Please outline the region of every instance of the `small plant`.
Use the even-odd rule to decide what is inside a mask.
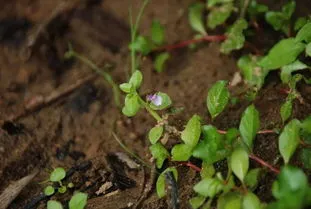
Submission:
[[[72,188],[74,187],[73,183],[69,182],[67,186],[62,182],[63,180],[66,176],[66,172],[64,168],[58,167],[53,170],[50,175],[48,182],[49,182],[53,185],[49,185],[45,187],[44,192],[45,196],[50,196],[54,195],[56,191],[61,194],[66,193],[67,189],[68,188]],[[69,209],[81,209],[85,208],[87,201],[87,194],[79,192],[78,192],[74,194],[69,202],[68,207],[69,205]],[[47,209],[62,209],[63,207],[61,203],[57,201],[53,200],[49,200],[47,204]],[[56,183],[57,185],[54,184]]]
[[[244,55],[237,61],[243,75],[245,82],[255,94],[261,89],[269,72],[279,69],[282,82],[289,85],[288,97],[279,111],[284,125],[271,130],[260,130],[260,113],[256,108],[254,104],[250,104],[243,112],[240,122],[239,127],[232,127],[225,131],[218,129],[211,124],[205,124],[199,115],[194,115],[186,122],[183,131],[171,125],[168,114],[159,114],[166,111],[172,104],[170,97],[161,91],[148,95],[145,99],[140,96],[139,90],[143,81],[143,75],[136,64],[132,65],[132,74],[128,82],[121,84],[120,88],[126,95],[122,111],[125,116],[134,117],[141,109],[145,109],[156,121],[155,126],[150,129],[148,136],[150,143],[149,148],[158,169],[163,169],[156,182],[156,188],[159,198],[166,197],[165,178],[166,173],[171,172],[177,182],[178,178],[177,166],[185,165],[200,173],[201,180],[192,187],[196,195],[189,201],[192,208],[211,208],[215,206],[220,209],[228,208],[237,209],[246,209],[250,208],[259,209],[266,208],[281,209],[303,208],[311,205],[310,193],[311,188],[308,184],[307,177],[301,169],[291,166],[290,163],[294,153],[299,152],[305,168],[311,168],[311,153],[309,145],[311,141],[311,121],[310,116],[302,121],[290,118],[292,110],[292,103],[295,99],[302,100],[301,96],[296,88],[297,82],[304,80],[308,84],[309,80],[297,71],[310,68],[298,59],[302,56],[308,57],[311,53],[311,24],[307,21],[300,20],[298,32],[295,37],[286,38],[279,41],[264,55],[252,54]],[[230,16],[239,13],[238,17],[227,31],[224,41],[221,45],[220,51],[226,54],[245,47],[246,39],[244,32],[248,30],[251,24],[258,29],[257,17],[261,14],[272,27],[289,35],[291,34],[291,17],[295,8],[295,2],[291,1],[279,11],[269,11],[268,7],[253,1],[242,1],[241,7],[237,7],[234,0],[208,0],[207,7],[209,12],[207,18],[207,25],[211,30],[228,21]],[[254,142],[258,134],[266,134],[268,133],[279,134],[278,141],[278,150],[284,162],[280,169],[266,162],[254,154]],[[207,108],[212,120],[219,116],[227,107],[231,97],[227,81],[218,81],[209,89],[206,101]],[[189,19],[191,27],[197,32],[196,40],[208,38],[206,27],[203,20],[205,7],[203,3],[195,3],[189,7]],[[264,176],[267,172],[273,172],[277,177],[273,184],[272,191],[275,201],[268,203],[261,202],[254,191],[257,187],[260,176]],[[227,164],[227,171],[225,175],[214,168],[214,163],[225,160]],[[256,161],[260,167],[250,169],[250,160]],[[167,142],[172,137],[179,142],[170,147]],[[200,167],[191,162],[194,158],[202,162]],[[132,46],[131,50],[143,52],[142,48]],[[132,53],[132,61],[136,60],[135,53]],[[168,167],[163,163],[169,160]],[[131,44],[135,43],[138,39],[133,39]],[[191,44],[196,41],[190,41],[186,44]],[[147,37],[142,42],[147,43]]]

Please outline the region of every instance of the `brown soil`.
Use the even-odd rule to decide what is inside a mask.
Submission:
[[[154,124],[154,120],[142,110],[137,117],[130,119],[121,115],[114,103],[111,90],[104,80],[99,76],[60,98],[34,111],[28,112],[14,121],[9,121],[42,96],[47,97],[53,92],[65,89],[94,72],[78,61],[64,61],[63,56],[69,41],[78,52],[85,55],[102,67],[108,64],[112,65],[111,73],[118,83],[125,81],[129,72],[129,63],[128,42],[129,38],[128,9],[131,4],[136,14],[141,4],[141,0],[123,1],[118,0],[92,1],[74,1],[56,0],[52,1],[28,0],[11,0],[2,3],[1,19],[9,21],[10,29],[0,20],[0,122],[2,127],[0,131],[0,191],[4,190],[10,183],[27,175],[37,168],[41,171],[8,208],[23,208],[41,194],[44,186],[38,183],[47,179],[50,171],[56,167],[61,166],[67,169],[83,165],[67,181],[72,181],[81,190],[89,193],[88,208],[96,209],[103,208],[126,208],[137,202],[150,175],[149,168],[132,170],[120,167],[127,178],[123,187],[116,183],[113,189],[120,191],[113,195],[99,195],[95,193],[105,182],[105,175],[112,179],[114,166],[109,154],[124,151],[113,137],[111,133],[114,128],[121,141],[148,163],[151,157],[148,148],[147,132]],[[151,58],[142,59],[141,68],[145,78],[141,94],[157,91],[169,93],[176,107],[184,107],[185,111],[170,120],[176,125],[183,124],[193,114],[201,114],[206,124],[211,122],[206,109],[205,100],[208,88],[215,82],[221,79],[229,81],[237,70],[235,57],[220,55],[218,43],[204,44],[195,51],[184,49],[175,51],[165,71],[159,75],[153,71]],[[140,27],[141,34],[148,34],[152,20],[156,18],[165,25],[167,43],[172,43],[193,38],[193,33],[188,24],[187,17],[187,8],[194,1],[188,0],[157,0],[149,3]],[[272,74],[254,103],[260,112],[262,130],[281,126],[279,109],[287,94],[280,94],[282,86],[277,76]],[[189,208],[188,201],[193,194],[192,185],[199,180],[199,175],[187,167],[178,167],[180,179],[178,183],[181,208]],[[255,154],[273,165],[278,152],[277,145],[277,135],[258,135],[255,145]],[[232,105],[212,123],[220,129],[226,129],[230,127],[238,127],[240,115],[249,103],[243,100],[236,105]],[[311,113],[310,100],[311,87],[301,86],[300,90],[304,99],[304,103],[295,102],[293,116],[301,120]],[[263,178],[256,192],[263,201],[271,201],[270,188],[275,176],[268,172]],[[159,200],[153,188],[151,196],[139,207],[151,209],[160,208],[170,208],[169,203],[166,199]],[[307,13],[304,1],[298,1],[298,12]],[[27,49],[28,37],[37,37],[34,45]],[[58,195],[52,198],[67,202],[69,195]],[[35,208],[44,208],[47,200],[43,199]],[[40,27],[45,29],[35,36]],[[299,165],[298,156],[293,162]],[[7,34],[3,34],[4,30],[12,30]],[[281,164],[280,160],[275,164],[276,168]],[[260,166],[253,162],[252,167]],[[278,0],[278,5],[285,2]]]

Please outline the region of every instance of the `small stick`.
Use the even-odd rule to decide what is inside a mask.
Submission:
[[[26,103],[23,108],[19,113],[15,114],[12,115],[7,118],[6,121],[14,121],[18,119],[26,116],[32,113],[33,112],[38,110],[46,106],[71,93],[78,88],[88,82],[96,78],[98,76],[96,75],[91,75],[77,81],[75,84],[70,85],[65,88],[58,89],[52,92],[47,96],[46,97],[40,96],[38,96],[30,101],[30,102]],[[2,125],[5,121],[6,120],[0,120],[0,125]]]

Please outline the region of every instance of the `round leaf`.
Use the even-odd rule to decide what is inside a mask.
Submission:
[[[66,172],[63,168],[59,167],[57,169],[56,167],[50,175],[50,181],[53,182],[58,182],[65,178],[66,174]]]
[[[161,137],[163,133],[164,129],[163,126],[156,126],[152,128],[149,132],[148,137],[151,143],[151,144],[155,144]]]
[[[149,148],[154,159],[155,157],[156,161],[157,168],[161,168],[163,164],[163,163],[165,160],[166,159],[170,156],[169,153],[164,146],[160,143],[155,143],[157,144],[154,144]]]
[[[259,128],[260,123],[259,118],[259,113],[256,109],[254,105],[250,105],[244,112],[242,116],[239,128],[239,130],[241,134],[243,140],[249,148],[252,148],[253,144],[253,141]]]
[[[64,186],[62,186],[58,188],[58,192],[62,194],[66,192],[67,191],[67,187],[63,185]]]
[[[50,196],[53,195],[55,191],[54,187],[50,186],[48,186],[44,189],[44,193],[46,196]]]
[[[228,3],[226,4],[221,5],[223,6],[213,8],[208,15],[208,18],[207,23],[209,28],[213,29],[222,24],[229,18],[234,8],[232,3]]]
[[[215,178],[206,178],[202,180],[193,187],[194,191],[202,196],[207,197],[213,198],[215,195],[222,191],[223,187],[223,184],[219,179]]]
[[[50,199],[47,203],[47,209],[63,209],[63,207],[61,203],[57,201],[51,200]]]
[[[133,84],[131,85],[136,89],[138,89],[141,85],[143,78],[143,76],[141,72],[142,71],[136,70],[132,75],[129,81],[129,84]]]
[[[138,95],[136,93],[134,94],[127,94],[125,99],[125,103],[123,108],[122,111],[123,114],[129,117],[135,116],[136,114],[139,110],[141,106]]]
[[[156,184],[156,189],[158,197],[160,198],[164,197],[166,193],[165,192],[165,173],[170,171],[174,173],[173,174],[175,178],[176,182],[178,178],[178,173],[175,167],[170,167],[168,168],[161,173],[158,178]]]
[[[249,192],[243,197],[242,204],[242,209],[260,209],[262,208],[259,198],[254,194],[250,192]]]
[[[172,160],[175,161],[186,161],[191,157],[192,153],[192,149],[194,148],[186,144],[178,144],[174,146],[171,151],[172,156]]]
[[[191,197],[190,201],[189,201],[192,208],[192,209],[196,209],[200,208],[201,204],[202,206],[206,199],[204,196],[197,196],[192,198]]]
[[[217,209],[241,209],[242,204],[242,200],[240,195],[236,193],[231,192],[224,195],[222,195],[218,198],[217,205]]]
[[[207,107],[210,113],[212,118],[214,118],[222,112],[228,103],[230,94],[226,86],[227,85],[227,81],[219,81],[213,85],[208,92],[207,101]]]
[[[160,45],[164,43],[164,28],[160,23],[158,20],[156,20],[152,22],[151,31],[151,38],[154,43],[158,45]]]
[[[150,108],[154,110],[162,110],[168,108],[172,103],[172,102],[170,98],[167,94],[160,92],[159,91],[156,95],[161,98],[160,104],[154,104],[152,101],[150,104]]]
[[[280,136],[279,137],[279,150],[284,160],[285,164],[287,164],[294,153],[299,143],[300,138],[299,135],[300,127],[300,123],[297,119],[293,119],[295,120],[290,121],[284,128]]]
[[[261,171],[261,169],[260,168],[256,168],[251,170],[247,173],[247,174],[244,180],[246,186],[250,188],[250,190],[252,190],[256,189],[256,188],[258,184],[259,178]]]
[[[162,72],[164,69],[166,61],[170,58],[170,54],[167,52],[163,52],[156,56],[154,63],[154,67],[157,72]]]
[[[84,209],[87,203],[87,199],[88,195],[86,193],[78,192],[79,193],[75,193],[72,197],[69,202],[69,209]]]
[[[233,172],[239,179],[242,182],[244,182],[244,179],[247,173],[249,166],[249,160],[248,153],[243,149],[241,148],[235,149],[231,156],[231,158],[230,165]]]
[[[127,93],[131,93],[133,90],[133,85],[129,83],[124,83],[120,85],[120,89],[124,92]]]

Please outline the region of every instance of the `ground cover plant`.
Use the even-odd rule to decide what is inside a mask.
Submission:
[[[265,2],[252,0],[207,0],[186,2],[180,15],[185,18],[191,39],[187,40],[180,33],[178,41],[170,42],[170,25],[159,16],[153,14],[148,16],[150,24],[141,31],[141,25],[146,19],[146,12],[152,0],[139,1],[137,16],[131,6],[125,10],[130,29],[129,37],[130,41],[121,52],[112,52],[107,57],[128,58],[116,74],[113,64],[102,64],[102,60],[96,61],[88,49],[82,51],[98,34],[84,42],[79,42],[74,38],[65,39],[60,61],[64,66],[72,64],[85,67],[86,74],[94,73],[64,90],[60,89],[45,97],[37,97],[25,105],[21,111],[0,120],[3,137],[18,135],[23,130],[26,137],[35,135],[21,125],[17,126],[15,122],[41,111],[51,104],[66,105],[55,125],[46,126],[57,133],[51,136],[37,135],[48,141],[48,145],[54,147],[49,152],[26,162],[31,165],[38,161],[47,172],[42,171],[35,187],[36,195],[25,194],[15,200],[20,190],[10,202],[12,208],[19,208],[22,204],[26,208],[70,209],[95,208],[119,208],[180,208],[285,209],[308,208],[311,204],[311,188],[309,183],[311,164],[311,120],[308,91],[310,83],[311,25],[310,16],[297,16],[296,1],[285,1],[276,8]],[[202,77],[203,82],[198,81],[196,90],[188,80],[204,66],[213,65],[214,55],[221,61],[230,58],[238,71],[225,78],[210,79],[203,73],[198,75]],[[179,74],[171,68],[185,68],[184,56],[191,56],[213,46],[210,42],[216,42],[213,50],[202,66],[191,68],[180,84],[175,78]],[[6,166],[3,173],[14,173],[19,164],[3,161]],[[26,119],[26,124],[39,130],[49,121],[35,123]],[[85,83],[89,84],[72,98],[66,97]],[[78,7],[75,18],[85,17],[84,7]],[[170,80],[177,86],[177,92],[170,91]],[[184,94],[196,97],[181,97],[185,105],[180,105],[179,95]],[[108,103],[106,114],[101,114],[104,101]],[[97,20],[101,18],[101,13],[97,14],[96,6],[92,8]],[[102,84],[106,91],[102,93],[94,91]],[[96,87],[90,85],[97,77],[100,82]],[[204,80],[210,82],[202,95]],[[31,154],[36,153],[47,145],[40,145]],[[57,138],[65,137],[73,139],[56,142]],[[56,78],[66,72],[52,72]],[[270,98],[269,93],[273,91],[276,99]],[[271,99],[274,106],[269,113]],[[109,97],[111,101],[105,101],[102,97]],[[91,101],[99,101],[93,107]],[[119,37],[114,34],[110,41]],[[99,155],[98,148],[105,150]],[[46,27],[52,28],[53,24]]]

